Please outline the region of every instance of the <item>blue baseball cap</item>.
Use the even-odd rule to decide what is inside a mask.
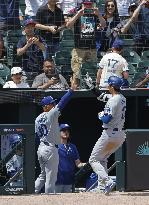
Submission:
[[[57,100],[52,98],[54,97],[50,96],[46,96],[48,97],[45,97],[42,99],[40,104],[43,106],[49,105],[50,104],[54,104],[56,101]]]
[[[23,26],[28,26],[26,25],[33,24],[35,27],[36,23],[33,19],[26,19],[23,24]]]
[[[71,127],[67,124],[60,124],[60,131],[64,129],[69,129]]]
[[[122,49],[124,45],[124,41],[120,39],[118,39],[114,41],[112,45],[112,48]]]

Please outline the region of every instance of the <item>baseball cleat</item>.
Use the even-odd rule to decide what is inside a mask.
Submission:
[[[107,195],[113,190],[116,185],[116,182],[112,182],[107,186],[105,187],[104,194]]]

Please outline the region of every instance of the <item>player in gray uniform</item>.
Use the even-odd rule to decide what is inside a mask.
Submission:
[[[126,98],[121,94],[120,93],[120,88],[122,84],[122,80],[119,77],[115,76],[111,76],[108,80],[108,85],[109,83],[108,89],[111,94],[104,94],[99,92],[102,92],[98,90],[91,84],[90,83],[88,79],[86,79],[86,83],[90,88],[96,95],[98,100],[105,101],[107,101],[104,109],[102,112],[98,113],[98,117],[103,123],[102,128],[103,126],[103,131],[101,136],[96,143],[92,151],[91,155],[89,159],[89,162],[91,166],[94,171],[98,176],[98,186],[95,191],[100,191],[99,188],[100,185],[103,184],[105,188],[104,191],[105,194],[109,194],[115,186],[115,182],[108,176],[107,169],[107,160],[111,154],[115,152],[123,143],[125,140],[125,133],[123,129],[124,124],[125,120],[126,100]]]
[[[73,82],[72,83],[71,87],[67,92],[61,99],[57,105],[56,104],[55,100],[50,96],[48,96],[42,99],[41,104],[43,108],[44,112],[42,113],[36,118],[35,123],[35,129],[36,137],[40,138],[40,145],[39,145],[37,153],[39,162],[41,169],[41,173],[35,182],[35,193],[39,193],[43,186],[45,185],[45,193],[55,193],[55,183],[57,178],[58,166],[59,161],[57,145],[60,144],[60,130],[59,126],[58,119],[62,110],[69,101],[74,92],[76,88]]]

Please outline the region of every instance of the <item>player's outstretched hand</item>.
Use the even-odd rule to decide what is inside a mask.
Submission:
[[[85,82],[89,89],[93,89],[95,86],[94,87],[92,79],[89,75],[87,71],[86,77],[84,78]]]

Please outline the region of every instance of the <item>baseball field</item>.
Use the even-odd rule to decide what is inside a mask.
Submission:
[[[97,193],[84,193],[57,194],[51,195],[53,194],[45,195],[46,194],[40,195],[23,195],[17,196],[13,195],[5,196],[0,196],[0,205],[51,205],[149,205],[149,192],[147,191],[145,192],[113,192],[108,196],[103,195],[105,194]]]

